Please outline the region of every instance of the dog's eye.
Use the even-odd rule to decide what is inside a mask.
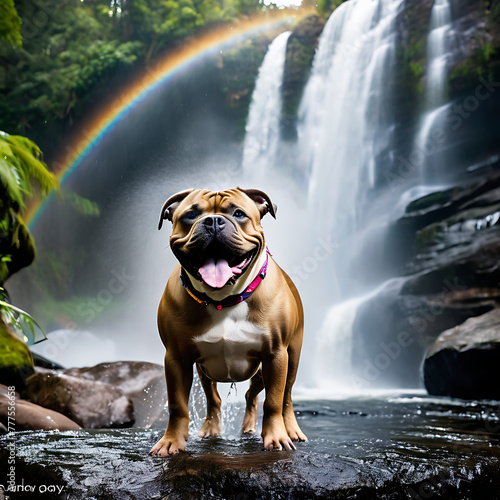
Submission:
[[[238,218],[236,219],[241,219],[246,217],[246,215],[243,211],[238,209],[234,212],[233,217]]]
[[[186,220],[193,220],[197,217],[197,213],[194,211],[190,211],[186,213],[185,213],[182,218]]]

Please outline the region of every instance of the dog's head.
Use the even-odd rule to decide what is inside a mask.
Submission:
[[[237,188],[218,192],[192,189],[175,194],[165,202],[160,215],[159,230],[165,219],[171,221],[173,225],[170,246],[175,256],[188,274],[200,282],[204,291],[213,291],[234,285],[245,276],[258,261],[265,251],[265,240],[260,220],[268,212],[275,218],[276,210],[268,195],[261,191],[252,189],[248,190]]]

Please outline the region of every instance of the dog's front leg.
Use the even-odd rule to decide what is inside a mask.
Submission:
[[[262,369],[266,396],[264,404],[264,412],[262,430],[262,435],[264,442],[264,446],[266,450],[282,450],[284,446],[286,450],[296,449],[285,427],[283,417],[283,401],[286,382],[288,362],[288,354],[286,348],[281,348],[266,356],[262,362]]]
[[[188,438],[189,414],[188,404],[189,400],[189,395],[193,378],[193,363],[183,360],[181,356],[170,355],[167,350],[165,357],[165,373],[167,385],[167,389],[169,413],[169,420],[166,432],[150,451],[151,455],[166,456],[176,454],[181,451],[185,451],[186,442]]]

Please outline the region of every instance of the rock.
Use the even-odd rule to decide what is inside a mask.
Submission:
[[[472,316],[478,316],[491,310],[495,304],[485,293],[482,297],[480,290],[474,289],[460,290],[454,281],[441,282],[442,288],[428,294],[409,294],[405,292],[406,278],[400,278],[388,282],[375,294],[359,306],[353,326],[352,340],[354,385],[359,389],[378,387],[421,387],[420,368],[427,348],[441,332],[460,324]]]
[[[68,375],[84,378],[90,380],[107,383],[117,387],[132,400],[134,407],[135,422],[134,427],[150,428],[155,427],[165,427],[167,422],[167,413],[165,409],[166,401],[166,385],[163,367],[156,364],[145,362],[120,361],[112,363],[102,363],[90,368],[75,368],[64,371]]]
[[[9,392],[6,386],[0,384],[0,424],[1,426],[0,433],[7,433],[11,427],[13,431],[37,430],[62,431],[75,430],[82,429],[79,425],[62,414],[21,399],[18,393],[14,393],[15,397],[14,405],[9,398]],[[10,415],[13,419],[8,419]]]
[[[479,316],[496,308],[500,300],[500,203],[497,196],[500,182],[500,173],[491,173],[476,179],[471,179],[447,190],[435,192],[414,201],[407,206],[405,215],[395,223],[388,239],[399,252],[399,271],[403,276],[388,282],[359,307],[353,327],[353,358],[355,362],[355,375],[362,386],[395,385],[402,387],[419,387],[421,383],[421,365],[428,347],[441,333],[462,323],[469,318]]]
[[[9,386],[15,386],[17,391],[22,391],[26,386],[26,379],[30,376],[34,374],[34,367],[31,353],[27,345],[8,329],[4,322],[0,318],[0,383]]]
[[[436,395],[457,397],[465,399],[491,399],[500,400],[500,387],[498,383],[500,376],[500,309],[497,308],[481,316],[469,319],[461,325],[443,332],[429,348],[425,360],[423,370],[424,382],[429,394]]]
[[[108,384],[71,376],[55,371],[41,368],[37,368],[36,373],[27,379],[27,388],[24,394],[27,399],[34,403],[61,413],[70,418],[85,428],[130,427],[134,422],[134,411],[132,401],[118,388]]]
[[[54,370],[64,370],[63,366],[53,361],[48,359],[41,355],[36,353],[32,353],[34,364],[35,366],[49,369]]]
[[[294,29],[288,40],[283,83],[283,113],[285,129],[285,137],[292,138],[296,135],[295,126],[295,121],[297,117],[297,112],[303,92],[305,86],[310,73],[310,69],[317,45],[319,37],[324,27],[325,21],[316,15],[311,15],[300,21]]]

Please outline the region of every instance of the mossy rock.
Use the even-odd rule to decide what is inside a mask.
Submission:
[[[22,220],[17,219],[15,228],[12,234],[6,235],[4,234],[0,235],[0,255],[8,258],[3,258],[0,262],[0,284],[6,281],[8,278],[21,269],[30,265],[34,261],[36,252],[33,238],[30,233],[28,228]]]
[[[25,379],[35,373],[32,355],[27,345],[10,332],[4,323],[0,320],[0,383],[9,386],[14,386],[19,393],[26,388]]]

